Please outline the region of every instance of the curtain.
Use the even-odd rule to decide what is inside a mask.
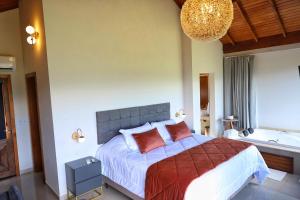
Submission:
[[[253,66],[254,56],[241,56],[237,57],[228,57],[224,58],[224,113],[225,117],[232,115],[236,117],[239,121],[238,126],[239,129],[256,128],[256,107],[254,90],[253,85]]]

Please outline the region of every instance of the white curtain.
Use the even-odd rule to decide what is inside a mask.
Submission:
[[[240,56],[238,57],[228,57],[224,58],[224,113],[225,117],[227,116],[234,115],[239,121],[238,128],[242,129],[251,128],[256,128],[256,109],[255,96],[253,84],[253,75],[254,65],[253,67],[254,56]]]

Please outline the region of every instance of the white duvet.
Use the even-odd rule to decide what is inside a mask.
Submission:
[[[145,154],[142,154],[138,151],[132,151],[127,146],[122,135],[117,136],[104,145],[100,146],[95,157],[102,161],[102,174],[131,192],[143,198],[144,196],[146,173],[149,166],[161,160],[174,155],[210,140],[214,138],[193,134],[194,135],[176,142],[169,141],[166,146],[155,149]],[[255,146],[251,146],[226,162],[221,164],[214,169],[204,174],[192,182],[189,186],[185,195],[185,199],[190,200],[199,200],[199,197],[210,200],[217,199],[227,199],[238,190],[253,173],[260,184],[267,176],[269,171],[261,155]]]

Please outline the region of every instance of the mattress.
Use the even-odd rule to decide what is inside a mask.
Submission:
[[[155,149],[145,154],[142,154],[138,151],[133,151],[128,148],[122,135],[117,136],[107,143],[99,147],[96,153],[96,158],[102,161],[102,174],[131,192],[143,198],[144,196],[146,173],[149,166],[159,161],[177,154],[183,151],[213,139],[214,138],[193,134],[194,135],[176,142],[168,141],[166,146]],[[199,189],[201,189],[201,196],[211,199],[227,199],[253,174],[254,174],[258,181],[262,182],[269,173],[268,169],[263,159],[255,146],[251,146],[233,158],[201,176],[193,181],[188,188],[186,195],[187,199],[199,198]]]

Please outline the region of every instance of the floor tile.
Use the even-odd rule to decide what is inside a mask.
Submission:
[[[263,185],[259,185],[251,183],[247,185],[244,189],[233,198],[233,200],[300,200],[300,181],[299,183],[300,176],[288,174],[281,182],[272,180],[273,179],[267,179]],[[42,174],[38,173],[30,173],[32,174],[27,174],[20,177],[15,177],[8,179],[0,181],[0,192],[6,191],[10,185],[17,185],[21,190],[23,194],[25,200],[58,200],[57,196],[51,191],[48,186],[43,183],[42,178]],[[94,200],[129,200],[129,198],[117,191],[110,187],[104,189],[103,195],[102,195]],[[86,200],[90,198],[95,196],[95,193],[90,193],[86,195],[81,197],[80,196],[80,200]]]

